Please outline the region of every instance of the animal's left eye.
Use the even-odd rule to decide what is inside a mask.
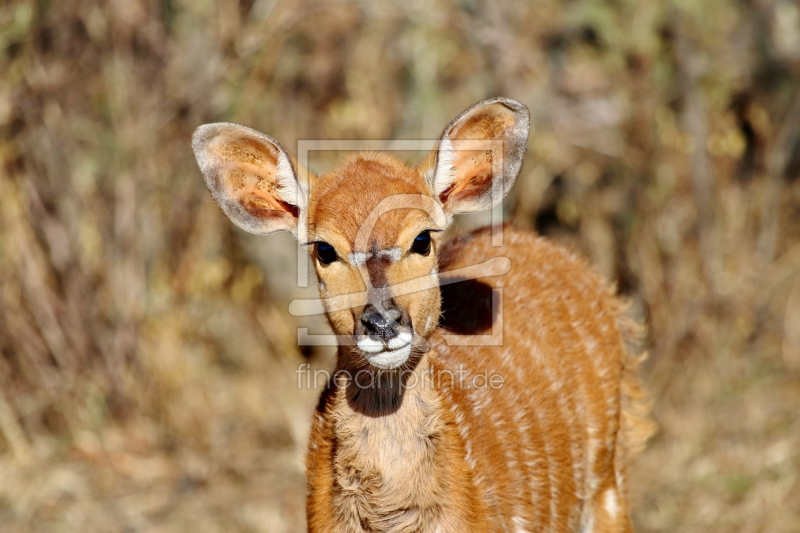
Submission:
[[[331,263],[336,260],[338,256],[333,246],[325,242],[316,242],[316,248],[317,258],[322,265],[327,265]]]
[[[427,230],[422,232],[415,238],[411,248],[412,252],[425,256],[426,256],[430,253],[431,245],[431,241],[430,232],[431,231]]]

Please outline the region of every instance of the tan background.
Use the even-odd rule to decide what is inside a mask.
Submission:
[[[292,294],[294,247],[284,236],[253,238],[234,228],[211,201],[192,157],[188,138],[203,122],[234,121],[265,131],[294,151],[298,139],[432,139],[457,112],[482,99],[504,94],[530,106],[534,125],[525,166],[506,207],[508,218],[546,234],[586,256],[632,300],[634,312],[648,321],[650,359],[644,369],[660,429],[634,469],[634,519],[640,532],[798,531],[800,524],[800,9],[796,2],[771,0],[585,0],[396,2],[122,0],[108,1],[3,1],[0,15],[0,530],[12,532],[300,531],[304,528],[302,448],[316,391],[297,388],[295,369],[305,361],[320,369],[330,366],[328,349],[297,350],[287,303]],[[326,169],[339,154],[318,154],[316,164]]]

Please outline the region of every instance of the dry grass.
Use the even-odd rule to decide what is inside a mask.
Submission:
[[[200,123],[223,120],[243,123],[274,135],[291,148],[298,139],[434,138],[454,114],[485,97],[505,95],[527,103],[535,126],[524,171],[507,205],[507,215],[584,253],[629,296],[650,327],[647,376],[660,429],[633,471],[638,531],[796,531],[800,518],[800,61],[800,11],[794,2],[541,0],[534,2],[355,3],[312,0],[45,2],[20,1],[0,5],[0,528],[4,531],[298,531],[303,529],[302,447],[316,391],[296,388],[295,368],[307,359],[317,368],[328,364],[325,351],[297,351],[287,310],[294,256],[287,239],[247,237],[230,225],[206,193],[188,146],[191,132]]]

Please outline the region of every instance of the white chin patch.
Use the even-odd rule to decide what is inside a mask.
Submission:
[[[398,367],[407,361],[411,353],[412,345],[413,333],[409,332],[401,332],[395,337],[391,339],[385,344],[379,340],[372,339],[367,336],[361,337],[357,343],[358,348],[363,352],[368,362],[374,366],[383,369],[393,369]]]
[[[372,339],[367,336],[361,336],[357,343],[358,348],[363,352],[371,354],[374,353],[378,353],[386,350],[386,347],[381,341]]]
[[[382,352],[366,355],[367,361],[374,366],[383,369],[393,369],[399,367],[407,361],[411,352],[411,344],[407,344],[406,346],[395,350],[390,350],[388,349]]]

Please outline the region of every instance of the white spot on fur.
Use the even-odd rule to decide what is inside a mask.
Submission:
[[[594,514],[590,505],[587,504],[585,511],[585,517],[581,529],[581,533],[594,533]]]
[[[607,513],[610,518],[615,519],[619,512],[619,503],[616,490],[615,488],[610,488],[605,491],[604,496],[604,507]]]
[[[514,533],[530,533],[530,530],[526,528],[525,520],[520,516],[515,516],[511,518],[514,525]]]

